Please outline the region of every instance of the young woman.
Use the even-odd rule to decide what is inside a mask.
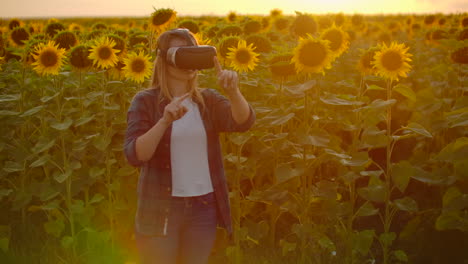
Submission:
[[[178,263],[207,263],[216,235],[216,226],[223,227],[232,236],[231,218],[227,184],[223,166],[223,160],[218,136],[220,132],[247,131],[255,122],[255,113],[238,88],[238,77],[236,72],[222,69],[216,57],[213,58],[219,84],[223,89],[227,98],[213,89],[201,89],[197,87],[197,71],[177,68],[166,61],[165,54],[170,47],[189,46],[199,45],[194,36],[187,29],[177,29],[163,32],[158,39],[157,47],[158,51],[150,88],[140,91],[134,97],[127,113],[127,129],[125,137],[124,152],[129,164],[141,168],[138,184],[138,204],[135,219],[135,236],[142,263],[161,263],[165,264]]]

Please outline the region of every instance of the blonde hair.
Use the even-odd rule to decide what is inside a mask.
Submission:
[[[159,36],[157,43],[157,55],[154,64],[153,71],[151,79],[151,87],[156,89],[160,89],[159,103],[161,103],[166,97],[170,102],[173,98],[173,96],[170,92],[167,82],[167,65],[166,61],[163,56],[169,47],[170,41],[175,38],[184,39],[184,40],[190,38],[193,45],[199,45],[194,35],[188,31],[177,31],[180,32],[187,32],[182,34],[189,34],[185,38],[179,34],[173,34],[174,30],[170,30],[163,33]],[[193,79],[189,80],[189,91],[190,97],[195,101],[201,103],[204,111],[205,105],[201,91],[202,89],[198,88],[198,74]]]

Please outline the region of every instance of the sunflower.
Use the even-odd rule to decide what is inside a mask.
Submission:
[[[68,27],[68,30],[72,31],[76,31],[80,32],[83,31],[83,27],[79,24],[75,23],[71,23]]]
[[[333,25],[322,32],[321,37],[321,38],[329,41],[330,43],[330,47],[332,54],[336,57],[340,56],[343,52],[347,50],[349,46],[349,35],[339,27],[337,27],[334,23]]]
[[[149,24],[151,30],[153,31],[160,32],[162,31],[170,25],[176,18],[176,13],[177,12],[172,9],[164,8],[160,9],[155,9],[155,11],[151,14]]]
[[[413,55],[407,52],[409,48],[404,46],[406,45],[393,42],[389,47],[384,43],[379,46],[380,50],[375,53],[374,58],[373,64],[377,71],[377,75],[378,75],[391,80],[397,80],[398,82],[398,77],[406,77],[411,68],[408,62],[412,60],[409,58]]]
[[[230,64],[236,71],[245,72],[249,71],[254,69],[259,59],[257,57],[260,55],[256,53],[255,54],[253,44],[247,45],[246,40],[240,40],[238,43],[237,48],[228,48],[230,52],[228,52],[226,58],[230,60]]]
[[[25,45],[25,42],[29,39],[30,35],[28,31],[23,27],[15,27],[12,31],[11,29],[10,37],[10,41],[14,47],[21,47]]]
[[[48,44],[41,43],[37,46],[33,55],[35,62],[31,64],[35,67],[33,69],[39,74],[44,75],[58,75],[60,69],[63,63],[64,54],[66,49],[59,48],[57,43],[56,45],[54,41],[48,41]]]
[[[370,49],[364,50],[361,56],[357,67],[359,71],[360,71],[362,75],[371,75],[375,74],[376,70],[373,66],[373,59],[375,54],[379,49],[376,47],[371,47]]]
[[[334,59],[332,52],[330,48],[330,42],[326,40],[314,38],[312,35],[308,34],[306,38],[300,37],[298,46],[294,49],[294,55],[290,62],[295,63],[295,67],[297,72],[309,73],[320,73],[324,74],[324,69],[328,69],[331,68],[331,63]]]
[[[126,77],[138,83],[142,83],[145,79],[151,75],[151,68],[150,58],[147,54],[146,56],[142,50],[138,54],[131,52],[123,61],[125,65],[122,69]]]
[[[199,33],[194,34],[196,39],[197,39],[198,44],[201,45],[209,45],[211,44],[211,40],[207,37],[201,32],[197,32]]]
[[[295,66],[291,62],[293,55],[292,53],[283,53],[285,54],[280,54],[275,56],[270,60],[269,67],[273,77],[278,78],[284,78],[295,74]]]
[[[67,50],[71,50],[70,49],[78,44],[78,38],[73,31],[61,31],[57,33],[53,39],[59,46],[61,48],[63,48]]]
[[[89,58],[93,60],[94,65],[96,65],[101,68],[106,69],[113,66],[118,62],[118,58],[116,54],[119,50],[113,48],[116,44],[115,42],[107,37],[103,37],[96,41],[94,45],[91,48]]]
[[[90,52],[89,51],[89,47],[85,44],[81,44],[83,45],[78,45],[71,49],[69,57],[70,64],[76,69],[81,70],[88,69],[86,68],[92,67],[91,66],[93,62],[89,57]]]

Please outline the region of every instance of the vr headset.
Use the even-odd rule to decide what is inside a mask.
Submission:
[[[166,62],[178,68],[183,69],[197,70],[206,69],[214,67],[213,57],[216,56],[216,48],[212,46],[204,45],[197,45],[197,42],[193,36],[188,29],[182,28],[171,30],[166,33],[174,37],[178,37],[186,40],[186,41],[189,46],[172,47],[167,50],[157,50],[161,53],[161,57],[165,59]],[[171,39],[168,36],[167,40]]]
[[[167,50],[166,57],[166,62],[178,68],[183,69],[197,70],[206,69],[214,67],[213,57],[216,56],[216,48],[212,46],[204,45],[198,46],[190,46],[172,47]]]

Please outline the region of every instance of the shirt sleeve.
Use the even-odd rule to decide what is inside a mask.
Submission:
[[[210,105],[212,118],[215,129],[219,132],[244,132],[253,126],[256,118],[255,113],[252,106],[248,103],[249,108],[250,112],[247,120],[240,124],[238,124],[232,116],[231,105],[230,101],[224,96],[214,89],[209,89],[211,92],[210,97],[211,107]]]
[[[138,160],[136,153],[136,139],[140,136],[147,132],[151,127],[150,116],[148,112],[148,108],[145,104],[144,98],[141,93],[137,93],[132,100],[131,104],[127,112],[127,127],[125,136],[124,147],[124,153],[126,158],[130,165],[137,167],[144,165],[147,162]]]

